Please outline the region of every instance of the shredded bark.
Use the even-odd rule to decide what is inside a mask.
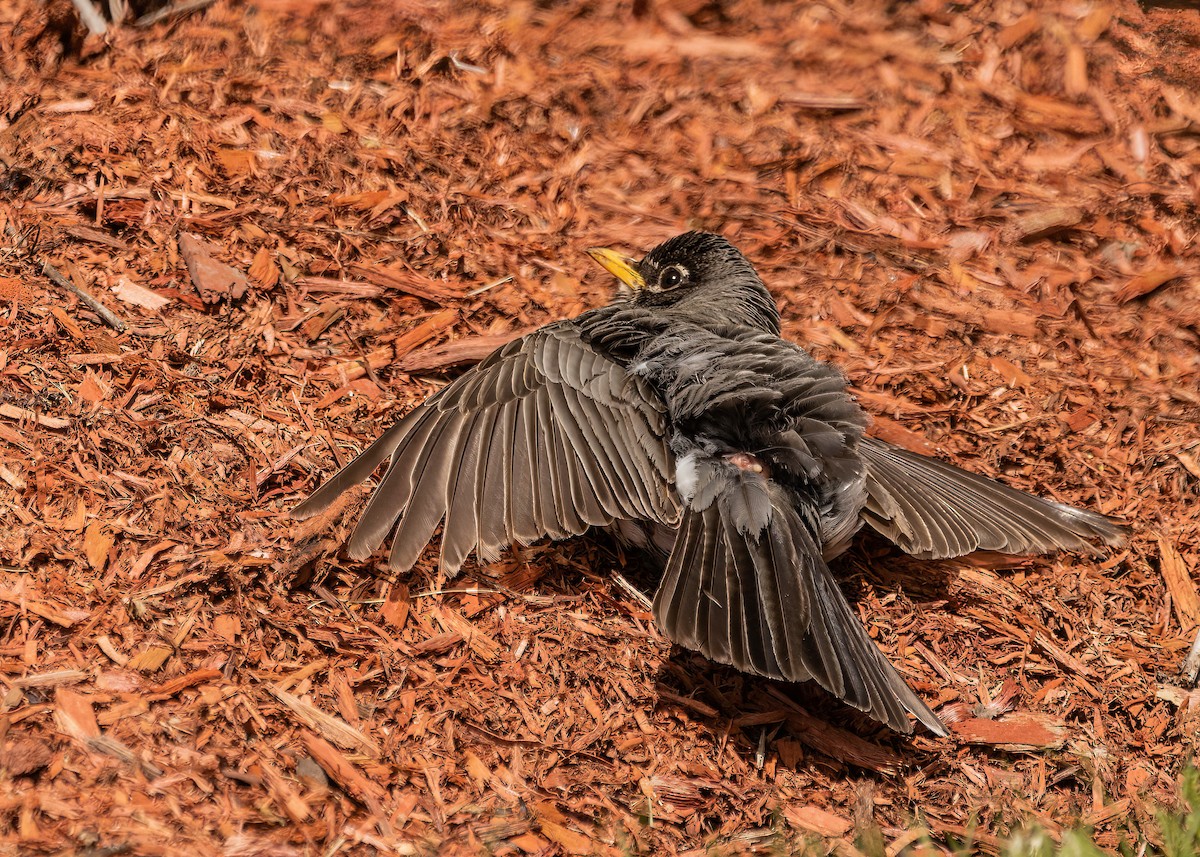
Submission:
[[[512,853],[774,853],[815,834],[841,853],[871,823],[894,853],[927,833],[935,849],[967,836],[987,851],[1032,816],[1051,832],[1083,821],[1110,850],[1130,828],[1155,836],[1152,818],[1196,748],[1200,537],[1200,216],[1200,21],[1192,10],[1115,2],[855,3],[383,3],[135,3],[125,20],[81,19],[71,0],[14,0],[0,17],[0,697],[0,852],[218,855]],[[299,526],[285,512],[451,374],[518,333],[606,302],[614,284],[583,252],[599,244],[637,253],[688,227],[723,232],[750,257],[780,300],[787,336],[843,368],[882,437],[1041,494],[1133,521],[1132,543],[1110,554],[924,562],[866,540],[835,565],[872,636],[922,696],[956,723],[951,739],[896,736],[812,687],[776,687],[671,648],[627,586],[654,587],[644,562],[600,536],[528,548],[445,581],[431,549],[410,577],[388,581],[383,556],[359,565],[337,552],[356,504]]]

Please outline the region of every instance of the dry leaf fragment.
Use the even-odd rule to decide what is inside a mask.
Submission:
[[[186,264],[194,286],[203,301],[210,304],[225,300],[238,300],[244,295],[249,284],[247,277],[240,271],[213,258],[209,243],[189,233],[181,233],[179,240],[179,248]]]

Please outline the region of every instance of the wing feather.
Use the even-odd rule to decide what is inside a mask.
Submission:
[[[499,501],[489,494],[488,487],[501,481],[506,454],[505,445],[511,443],[513,424],[514,402],[510,401],[500,406],[486,436],[481,436],[481,450],[477,465],[477,474],[472,501],[474,508],[480,510],[476,520],[476,550],[482,562],[493,562],[499,559],[501,550],[510,539],[505,524],[506,498]]]
[[[623,519],[641,519],[673,526],[678,520],[678,506],[672,490],[673,460],[666,441],[664,406],[648,385],[581,340],[578,324],[560,321],[506,345],[407,415],[292,512],[301,519],[323,510],[344,491],[367,478],[384,459],[390,464],[349,541],[350,556],[365,559],[393,532],[390,566],[398,571],[410,568],[443,520],[442,564],[448,572],[456,571],[471,551],[490,560],[512,542],[529,543],[543,537],[563,538]]]
[[[926,558],[956,557],[979,549],[1018,554],[1040,553],[1060,549],[1091,549],[1094,539],[1117,545],[1123,541],[1129,528],[1105,516],[1028,494],[958,468],[946,462],[913,453],[874,438],[863,438],[857,449],[867,467],[867,503],[862,514],[868,524],[910,554]]]

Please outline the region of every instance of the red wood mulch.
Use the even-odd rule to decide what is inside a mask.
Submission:
[[[1195,746],[1197,695],[1178,676],[1200,618],[1194,575],[1200,553],[1200,281],[1196,240],[1200,171],[1200,12],[1132,3],[923,2],[534,4],[218,2],[201,11],[84,39],[67,0],[14,0],[0,17],[0,515],[0,853],[261,855],[405,853],[774,853],[820,835],[828,848],[898,851],[928,831],[933,852],[973,830],[983,851],[1030,816],[1049,830],[1089,823],[1106,849],[1137,829],[1154,838],[1153,814]],[[1135,521],[1131,545],[1107,556],[921,563],[867,541],[838,566],[872,633],[915,686],[957,725],[953,739],[899,738],[812,689],[772,686],[670,649],[614,570],[646,588],[646,574],[602,537],[537,548],[446,582],[430,552],[416,573],[390,585],[335,552],[347,521],[324,532],[288,521],[286,509],[461,364],[513,333],[605,302],[613,284],[581,252],[596,243],[641,250],[689,226],[723,231],[754,259],[780,299],[788,335],[844,367],[886,436],[1048,495]],[[107,324],[71,287],[95,297],[124,332]]]

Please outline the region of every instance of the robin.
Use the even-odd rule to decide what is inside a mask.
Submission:
[[[865,523],[914,557],[945,558],[982,550],[1024,554],[1120,543],[1128,529],[1105,516],[1039,498],[866,435],[868,417],[850,394],[841,372],[780,337],[780,316],[771,295],[745,256],[719,235],[691,232],[666,240],[637,262],[605,248],[588,252],[628,289],[614,303],[538,329],[504,346],[414,409],[293,511],[295,518],[311,517],[389,459],[390,463],[348,542],[349,557],[364,560],[391,534],[390,568],[408,571],[442,523],[441,568],[453,575],[473,551],[482,562],[495,561],[508,545],[581,534],[593,527],[608,528],[659,557],[665,570],[653,603],[657,625],[674,642],[746,672],[786,681],[814,680],[828,691],[902,733],[912,732],[908,712],[935,735],[946,729],[871,641],[826,566]]]

